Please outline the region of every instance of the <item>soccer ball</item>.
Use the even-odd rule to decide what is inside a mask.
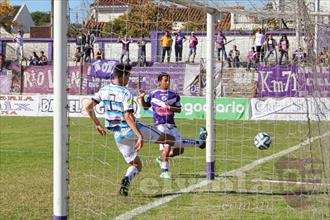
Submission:
[[[254,141],[256,147],[261,150],[264,150],[269,148],[272,142],[271,138],[269,134],[265,132],[261,132],[259,133],[255,136]]]

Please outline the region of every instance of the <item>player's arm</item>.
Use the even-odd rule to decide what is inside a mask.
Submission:
[[[181,98],[177,93],[176,98],[176,102],[174,104],[170,105],[168,103],[164,103],[166,104],[166,108],[170,111],[172,111],[174,113],[181,113],[182,109],[181,103],[180,102]]]
[[[136,151],[138,151],[142,148],[143,144],[143,136],[140,131],[137,127],[135,122],[135,118],[133,114],[133,111],[126,111],[124,114],[125,120],[130,127],[136,135],[138,138],[138,139],[135,146]]]
[[[105,136],[107,134],[105,129],[102,125],[102,124],[98,119],[96,116],[94,109],[94,105],[95,107],[97,104],[93,99],[89,99],[86,104],[85,106],[85,110],[86,110],[89,116],[92,120],[97,130],[100,134],[100,135]]]
[[[168,110],[173,112],[174,113],[181,113],[182,109],[181,106],[176,107],[178,106],[171,106],[167,104],[166,105],[166,106]]]
[[[146,94],[144,90],[140,90],[139,92],[140,102],[143,108],[146,110],[151,107],[150,104],[147,103],[144,98]]]

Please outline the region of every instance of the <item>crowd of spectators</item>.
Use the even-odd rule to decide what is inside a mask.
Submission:
[[[240,44],[233,45],[229,52],[226,51],[226,45],[234,40],[228,40],[224,33],[220,29],[214,39],[216,53],[216,57],[219,62],[227,63],[229,68],[233,68],[246,67],[247,71],[252,71],[260,64],[268,65],[271,64],[286,65],[307,62],[308,55],[301,47],[295,50],[291,56],[291,63],[289,53],[290,43],[286,34],[283,34],[278,42],[274,38],[272,34],[268,34],[261,29],[257,29],[253,35],[253,44],[247,52],[247,55],[243,62],[241,62],[241,52],[239,49]],[[171,62],[171,52],[173,45],[175,52],[175,63],[179,62],[194,63],[197,52],[198,39],[194,31],[188,37],[179,29],[172,32],[168,31],[164,32],[159,41],[161,49],[160,62]],[[85,62],[89,62],[93,59],[101,60],[105,58],[105,52],[103,48],[99,48],[95,54],[94,49],[94,45],[97,41],[95,33],[89,30],[80,30],[77,35],[75,40],[76,48],[73,59],[77,65]],[[44,65],[48,63],[48,59],[42,50],[39,55],[34,51],[29,59],[23,57],[23,35],[21,30],[13,39],[15,46],[16,61],[19,62],[25,59],[30,61],[30,65]],[[125,36],[122,38],[118,38],[117,42],[122,44],[121,54],[119,58],[122,63],[131,64],[130,55],[130,46],[133,42],[132,38]],[[147,66],[147,55],[146,46],[148,42],[142,35],[141,38],[136,42],[138,47],[137,62],[137,66]],[[325,65],[329,65],[329,55],[328,48],[323,47],[318,56],[318,62]],[[183,61],[184,42],[187,43],[188,54],[187,59]]]

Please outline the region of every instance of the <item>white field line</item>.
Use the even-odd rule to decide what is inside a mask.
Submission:
[[[152,202],[129,211],[120,215],[115,218],[117,220],[130,219],[143,213],[149,210],[157,207],[169,202],[174,199],[181,196],[185,193],[188,193],[198,188],[206,186],[212,182],[212,180],[204,180],[200,182],[178,191],[172,195],[166,196],[160,199],[158,199]],[[243,173],[252,169],[259,165],[279,157],[283,156],[299,149],[306,145],[319,139],[330,135],[330,130],[322,135],[310,138],[294,146],[287,149],[266,157],[257,160],[240,168],[221,174],[217,179],[221,179],[225,176],[241,176]]]
[[[309,182],[305,182],[287,181],[273,180],[257,179],[253,179],[255,180],[251,180],[251,182],[260,183],[258,182],[265,183],[275,183],[291,185],[304,185],[321,186],[330,186],[330,184],[324,183]]]

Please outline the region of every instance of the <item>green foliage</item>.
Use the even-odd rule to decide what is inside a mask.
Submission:
[[[4,26],[6,28],[10,28],[11,24],[12,26],[12,21],[11,17],[13,16],[14,12],[14,8],[10,5],[9,5],[7,1],[2,1],[4,2],[0,2],[0,25]]]
[[[129,37],[135,37],[148,36],[151,31],[161,30],[159,31],[171,30],[173,21],[171,18],[171,15],[167,14],[160,8],[156,5],[152,3],[147,3],[135,9],[131,12],[127,14],[121,16],[105,25],[105,26],[102,30],[103,34],[101,35],[108,37],[121,37],[126,35]]]
[[[43,12],[37,11],[36,12],[32,12],[31,15],[34,22],[36,26],[40,26],[45,24],[50,23],[50,13]]]

